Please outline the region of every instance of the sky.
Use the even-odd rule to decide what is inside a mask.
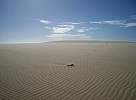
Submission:
[[[106,40],[129,41],[136,41],[136,0],[0,0],[0,43],[16,43],[39,42],[53,41],[62,40],[101,40],[108,41]]]

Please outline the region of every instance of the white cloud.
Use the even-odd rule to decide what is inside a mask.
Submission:
[[[63,24],[74,25],[78,25],[82,23],[80,22],[62,22],[59,24]]]
[[[76,31],[82,33],[86,31],[85,29],[79,29]]]
[[[136,27],[136,23],[127,23],[126,22],[125,27]]]
[[[113,20],[109,21],[103,21],[104,24],[108,24],[115,25],[124,25],[124,22],[120,20]]]
[[[102,21],[90,21],[91,24],[102,24]]]
[[[50,24],[52,22],[48,20],[40,20],[41,23],[46,24]]]
[[[94,24],[104,24],[117,25],[124,25],[124,21],[120,20],[109,20],[107,21],[92,21],[89,23]]]
[[[93,21],[89,23],[94,24],[103,24],[116,25],[122,27],[136,27],[136,22],[128,22],[124,20],[112,20],[108,21],[94,21],[93,23]]]
[[[96,28],[91,27],[87,28],[89,27],[82,27],[79,29],[77,29],[77,32],[81,33],[86,32],[92,30],[96,30]]]
[[[82,23],[80,23],[74,22],[70,24],[76,25],[80,24]]]
[[[52,27],[52,32],[55,33],[65,33],[70,31],[74,29],[74,25],[57,25],[56,27]]]
[[[92,37],[85,35],[87,34],[58,34],[54,33],[56,34],[51,34],[47,36],[46,37],[48,41],[54,41],[67,40],[90,40],[91,38]]]

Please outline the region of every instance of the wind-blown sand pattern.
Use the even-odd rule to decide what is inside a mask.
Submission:
[[[96,42],[87,42],[83,43],[81,42],[77,43],[71,42],[56,42],[51,43],[27,44],[1,44],[0,47],[0,100],[136,100],[136,43],[114,43],[110,42],[104,43]],[[72,63],[75,65],[72,67],[66,65]]]

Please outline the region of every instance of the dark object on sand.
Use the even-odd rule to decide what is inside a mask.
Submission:
[[[71,66],[71,67],[75,65],[73,64],[69,64],[66,66]]]

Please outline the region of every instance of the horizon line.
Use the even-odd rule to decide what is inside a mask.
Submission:
[[[118,43],[136,43],[136,41],[132,41],[122,40],[56,40],[54,41],[50,41],[36,42],[0,42],[0,44],[35,44],[39,43],[37,44],[42,43],[49,43],[62,42],[94,42],[92,43],[96,42],[96,43],[100,42],[104,43],[103,42]]]

